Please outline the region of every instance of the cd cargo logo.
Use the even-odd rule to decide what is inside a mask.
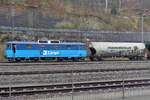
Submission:
[[[56,51],[52,51],[44,50],[42,51],[42,55],[46,56],[49,55],[59,55],[60,53]]]

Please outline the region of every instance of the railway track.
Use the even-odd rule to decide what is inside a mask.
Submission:
[[[84,73],[99,72],[114,72],[119,71],[117,72],[122,71],[139,71],[150,70],[150,68],[146,67],[142,68],[119,68],[107,69],[103,68],[99,69],[72,69],[66,70],[68,69],[64,70],[66,69],[62,70],[52,70],[38,71],[4,71],[0,72],[0,75],[27,75],[42,74],[56,74],[63,73],[61,74],[70,73]]]
[[[72,65],[77,64],[111,64],[116,63],[121,64],[126,63],[124,64],[128,63],[133,64],[131,63],[136,64],[140,63],[141,65],[141,63],[145,64],[146,63],[150,63],[150,61],[93,61],[95,62],[87,61],[73,62],[72,61],[68,62],[64,61],[66,62],[58,62],[54,61],[50,62],[48,61],[46,62],[0,62],[0,66],[27,66],[34,65],[32,66],[36,65],[34,66],[39,65],[70,65],[74,64]]]
[[[145,87],[150,86],[150,79],[143,79],[139,80],[127,80],[121,81],[123,80],[106,81],[101,81],[103,82],[98,81],[90,82],[74,83],[73,82],[71,83],[63,84],[65,83],[59,84],[49,84],[33,85],[16,86],[1,86],[0,89],[0,96],[7,96],[26,95],[43,94],[47,93],[51,94],[58,93],[73,93],[80,92],[93,91],[97,91],[110,90],[114,90],[120,88],[120,89],[124,87],[125,88]]]
[[[58,74],[59,75],[64,75],[66,78],[65,74],[70,76],[72,72],[74,74],[74,78],[81,73],[85,73],[86,77],[87,76],[89,72],[91,76],[93,74],[97,76],[98,75],[94,73],[105,72],[98,74],[101,76],[102,74],[106,75],[106,73],[110,73],[108,75],[112,76],[112,73],[116,73],[117,77],[119,71],[122,74],[123,71],[131,72],[139,74],[139,71],[145,72],[145,70],[148,74],[150,69],[149,66],[150,61],[105,61],[101,62],[54,62],[48,63],[50,62],[42,63],[1,63],[3,64],[2,66],[0,62],[0,74],[2,79],[12,79],[15,77],[19,77],[20,75],[24,76],[28,75],[31,77],[35,75],[47,74],[54,75],[56,79]],[[70,78],[65,80],[69,80],[68,82],[61,84],[62,81],[53,83],[53,85],[48,84],[34,85],[23,85],[25,86],[17,85],[11,85],[5,86],[1,85],[0,88],[0,96],[9,96],[10,94],[15,96],[16,95],[28,95],[46,93],[68,93],[86,91],[108,90],[121,88],[123,87],[122,82],[123,84],[123,81],[110,81],[106,80],[102,82],[93,80],[89,80],[95,82],[87,82],[87,83],[83,81],[74,82],[73,84],[69,83],[72,79],[70,79],[71,77]],[[146,86],[150,86],[150,79],[144,79],[138,80],[140,79],[129,80],[129,79],[124,81],[124,83],[125,88],[139,87]],[[96,80],[100,80],[102,79],[98,79],[94,76]],[[119,80],[123,78],[119,78],[118,80]],[[82,76],[86,78],[84,75]],[[78,74],[75,73],[80,73]],[[15,75],[13,76],[10,75]]]
[[[118,62],[109,62],[105,61],[103,62],[67,62],[55,63],[23,63],[8,63],[1,65],[0,66],[0,75],[18,75],[35,74],[45,74],[62,73],[69,73],[73,72],[76,73],[93,72],[102,72],[119,71],[129,71],[134,70],[132,71],[141,70],[150,70],[149,63],[150,65],[150,62],[136,62],[138,61],[132,62],[126,62],[122,61]]]

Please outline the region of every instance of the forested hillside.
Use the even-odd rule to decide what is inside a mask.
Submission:
[[[48,28],[79,29],[94,29],[103,30],[124,31],[140,31],[141,19],[141,15],[145,13],[146,16],[144,20],[144,30],[146,31],[150,31],[149,27],[150,25],[150,21],[149,14],[150,4],[150,0],[108,0],[108,3],[106,3],[106,0],[0,0],[0,25],[3,26],[12,26],[12,20],[14,20],[14,26],[19,27],[25,27],[44,28]]]
[[[134,32],[141,32],[141,17],[143,14],[144,18],[144,31],[149,32],[150,30],[150,16],[149,18],[150,12],[150,0],[0,0],[0,26],[17,27],[41,28],[52,29],[70,29],[89,30],[93,29],[105,31],[113,31],[126,32],[130,31]],[[15,34],[3,33],[5,34],[0,34],[0,55],[3,55],[3,42],[11,40],[15,40],[19,39],[24,40],[37,40],[35,39],[40,37],[38,37],[25,34],[17,33],[19,34]],[[4,60],[4,57],[0,56],[0,61]],[[110,40],[109,36],[108,38],[107,36],[108,40]],[[52,37],[54,39],[58,39],[53,37]]]

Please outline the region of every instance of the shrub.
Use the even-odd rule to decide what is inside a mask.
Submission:
[[[64,22],[57,23],[55,26],[55,28],[66,29],[73,29],[77,28],[77,25],[71,22],[63,21]]]

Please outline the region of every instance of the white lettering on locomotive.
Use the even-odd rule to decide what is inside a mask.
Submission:
[[[42,54],[46,56],[47,55],[59,55],[60,53],[56,51],[53,51],[43,50],[43,53]]]

